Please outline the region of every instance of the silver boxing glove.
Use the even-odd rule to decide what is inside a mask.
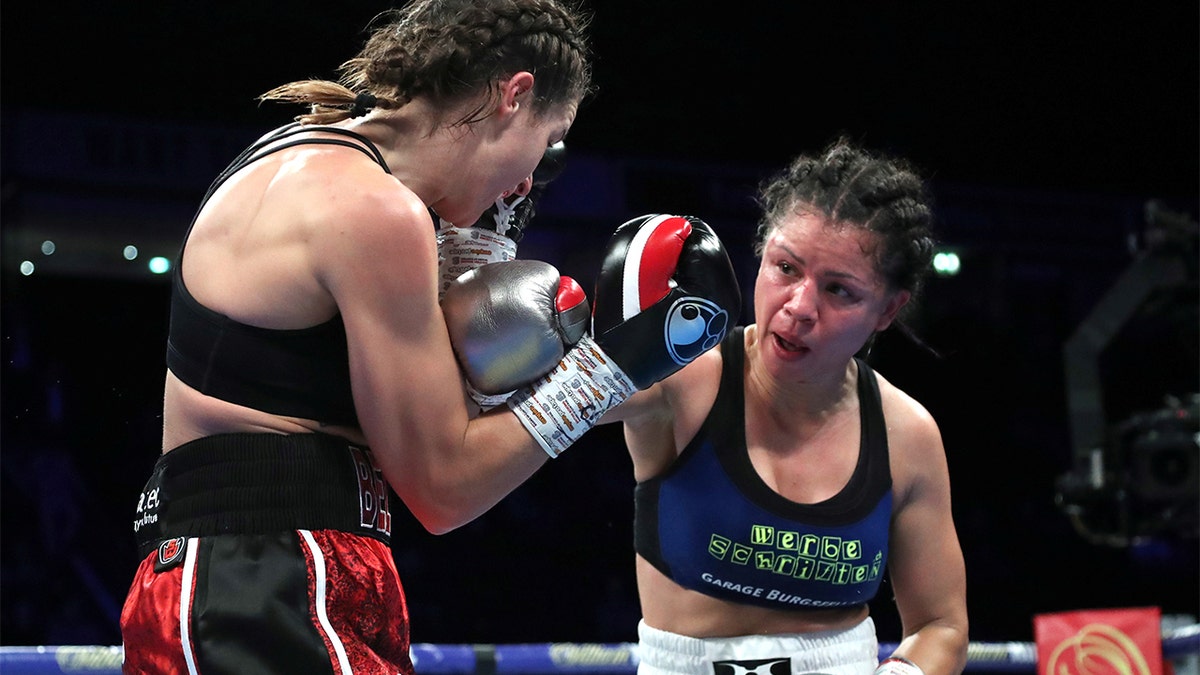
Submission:
[[[475,397],[485,408],[500,404],[514,389],[531,382],[555,368],[567,350],[585,334],[590,320],[590,309],[585,293],[574,279],[563,275],[551,264],[532,260],[513,260],[483,265],[462,275],[451,283],[442,297],[441,306],[454,350]]]

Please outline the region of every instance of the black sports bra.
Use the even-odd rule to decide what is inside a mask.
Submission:
[[[293,330],[273,330],[243,324],[201,305],[189,294],[182,277],[182,261],[187,238],[196,221],[194,217],[178,254],[174,272],[166,362],[170,371],[184,383],[209,396],[275,414],[311,419],[329,424],[359,426],[351,391],[346,333],[340,314],[319,325]],[[237,171],[257,160],[278,151],[301,144],[327,144],[356,148],[370,157],[386,172],[390,172],[380,152],[368,139],[347,129],[290,124],[274,131],[244,150],[214,181],[197,210],[197,215],[215,191]],[[296,134],[319,131],[354,139],[358,143],[342,138],[296,138],[279,142]]]

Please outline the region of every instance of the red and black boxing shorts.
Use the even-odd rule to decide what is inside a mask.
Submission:
[[[186,444],[161,456],[139,500],[134,528],[142,558],[121,615],[125,673],[412,673],[407,607],[390,548],[389,490],[368,449],[325,434],[246,434],[217,435]]]

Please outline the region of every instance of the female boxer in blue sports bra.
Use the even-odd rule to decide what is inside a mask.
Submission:
[[[952,517],[947,462],[938,426],[926,409],[856,357],[875,334],[889,327],[917,291],[932,254],[931,213],[922,181],[903,161],[875,156],[841,139],[819,156],[801,156],[762,189],[764,215],[755,244],[761,259],[754,291],[754,324],[730,332],[722,344],[606,416],[605,422],[622,420],[636,478],[636,565],[643,619],[639,626],[640,675],[774,673],[952,675],[964,669],[967,643],[964,564]],[[899,648],[880,665],[875,630],[866,606],[886,573],[904,626]]]

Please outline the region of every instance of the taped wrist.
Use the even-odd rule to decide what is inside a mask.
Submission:
[[[529,386],[520,390],[508,399],[508,405],[524,426],[551,458],[555,458],[593,426],[605,412],[621,403],[638,390],[622,371],[595,343],[590,336],[585,335],[564,357],[555,369]]]
[[[439,260],[439,298],[460,275],[489,263],[508,261],[516,258],[517,243],[508,237],[493,231],[476,227],[459,227],[442,220],[436,234]]]
[[[924,675],[923,670],[912,661],[903,657],[893,656],[883,660],[874,672],[875,675]]]

